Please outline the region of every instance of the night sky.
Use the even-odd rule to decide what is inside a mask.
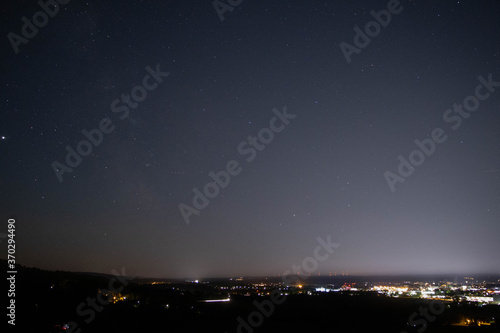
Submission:
[[[278,275],[313,254],[319,236],[341,244],[327,260],[320,263],[314,274],[500,273],[500,1],[400,1],[325,1],[232,1],[234,8],[221,0],[218,14],[212,1],[72,1],[48,9],[54,15],[35,15],[41,25],[36,34],[24,39],[22,29],[42,7],[35,1],[9,1],[3,4],[1,24],[2,35],[0,108],[0,231],[6,233],[8,218],[16,218],[16,259],[19,264],[46,269],[108,273],[125,267],[127,275],[155,277],[192,278],[252,275]],[[370,12],[390,9],[394,11],[385,27],[369,23],[370,41],[356,35],[355,26],[364,34],[366,24],[376,19]],[[195,188],[203,192],[206,183],[212,197],[194,207]],[[66,162],[67,149],[78,150],[88,155]],[[398,166],[411,157],[418,165],[409,170]],[[426,144],[427,154],[415,152],[417,140]],[[223,189],[208,174],[221,172]],[[179,206],[190,211],[187,224]],[[95,134],[91,145],[82,131]],[[229,163],[233,175],[223,178]],[[398,180],[391,188],[386,175]],[[7,258],[4,237],[1,258]]]

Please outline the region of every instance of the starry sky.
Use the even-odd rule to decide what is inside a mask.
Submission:
[[[223,0],[217,10],[212,1],[112,1],[71,1],[51,9],[54,17],[36,15],[42,25],[33,37],[22,39],[24,16],[29,24],[40,8],[36,1],[6,1],[0,22],[2,33],[0,109],[0,232],[6,232],[8,218],[16,218],[17,263],[45,269],[109,273],[124,266],[128,275],[155,277],[208,277],[254,275],[278,275],[313,254],[319,236],[341,244],[328,259],[313,273],[386,274],[413,273],[500,273],[500,84],[481,87],[482,99],[477,109],[452,122],[443,120],[444,113],[474,94],[481,80],[500,82],[500,3],[496,1],[400,1],[399,12],[362,47],[355,47],[356,26],[364,33],[366,24],[375,20],[370,11],[388,10],[388,1],[233,1],[233,7]],[[395,184],[393,192],[386,179],[386,171],[398,176],[399,155],[407,160],[417,146],[414,141],[431,140],[435,128],[441,128],[448,140],[435,144],[435,150],[402,181]],[[69,146],[74,150],[86,138],[82,132],[100,128],[104,118],[106,132],[73,169],[61,174]],[[185,221],[178,205],[193,207],[194,188],[203,191],[205,184],[219,192]],[[208,174],[225,171],[230,160],[240,168],[223,189]],[[340,44],[355,48],[348,63]],[[267,144],[248,143],[260,133]],[[282,131],[268,133],[272,120]],[[126,98],[134,92],[140,99],[137,103]],[[276,120],[286,110],[290,119]]]

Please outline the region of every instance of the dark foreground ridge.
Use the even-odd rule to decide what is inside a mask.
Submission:
[[[500,310],[498,295],[492,292],[499,289],[499,276],[490,276],[492,282],[483,282],[494,298],[494,302],[480,302],[466,301],[465,297],[473,297],[474,292],[458,294],[452,287],[475,282],[468,278],[463,281],[430,280],[437,277],[424,276],[403,278],[393,277],[317,277],[304,280],[302,285],[288,286],[281,284],[279,278],[225,278],[197,281],[122,277],[104,274],[51,271],[19,266],[16,290],[17,314],[16,327],[24,332],[261,332],[305,331],[326,330],[330,332],[367,332],[375,330],[390,332],[500,332],[498,321]],[[422,298],[422,293],[414,290],[398,293],[397,289],[404,285],[414,285],[418,279],[423,291],[425,284],[436,286],[433,298]],[[280,303],[271,306],[270,293],[277,289],[282,296]],[[373,289],[394,288],[385,291]],[[111,284],[114,290],[108,289]]]

